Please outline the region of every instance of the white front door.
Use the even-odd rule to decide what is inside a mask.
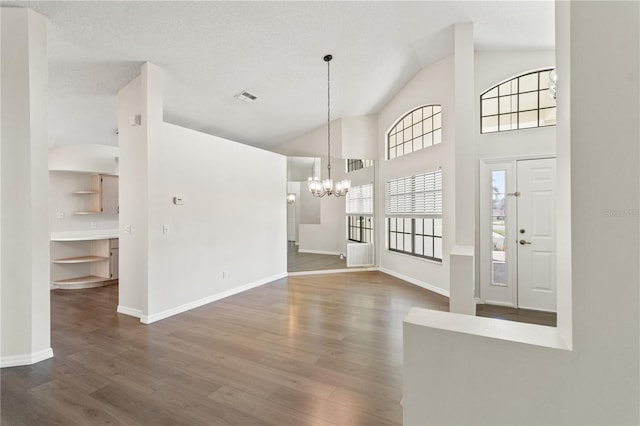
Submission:
[[[518,223],[517,245],[518,249],[517,273],[518,285],[518,307],[539,310],[556,311],[556,268],[555,173],[555,159],[517,161],[517,184],[519,195],[517,199]]]
[[[556,291],[555,204],[554,200],[555,184],[555,159],[536,159],[515,161],[485,162],[481,163],[480,219],[482,225],[480,231],[481,299],[486,303],[540,310],[556,311]]]

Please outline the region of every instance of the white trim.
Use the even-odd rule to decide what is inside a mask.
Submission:
[[[187,311],[213,302],[266,284],[288,276],[286,272],[269,277],[238,287],[210,296],[191,302],[150,315],[140,315],[140,323],[149,324]]]
[[[288,276],[294,277],[292,276],[318,275],[329,274],[343,273],[360,272],[373,271],[377,271],[380,269],[376,267],[359,267],[355,268],[343,269],[321,270],[309,271],[289,272]]]
[[[320,250],[303,249],[299,249],[298,252],[301,253],[321,254],[328,255],[334,255],[338,256],[342,253],[341,252],[337,252]]]
[[[20,366],[29,365],[51,358],[54,356],[52,348],[48,348],[37,352],[28,354],[8,356],[0,358],[0,368]]]
[[[386,269],[381,267],[379,271],[395,277],[408,282],[436,293],[449,298],[450,296],[450,291],[416,279],[397,272]]]
[[[514,308],[518,308],[512,303],[503,301],[485,300],[484,300],[483,304],[491,305],[496,306],[507,307]]]
[[[132,308],[121,305],[117,305],[117,312],[120,313],[134,317],[139,318],[141,318],[142,314],[142,310]]]

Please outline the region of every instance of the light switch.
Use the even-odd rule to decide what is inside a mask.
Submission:
[[[176,205],[183,205],[185,204],[185,200],[184,197],[180,196],[174,196],[173,199],[173,204]]]

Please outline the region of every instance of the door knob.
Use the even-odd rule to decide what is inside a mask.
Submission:
[[[530,244],[532,243],[524,240],[524,239],[520,239],[522,240],[519,240],[519,244],[522,245]]]

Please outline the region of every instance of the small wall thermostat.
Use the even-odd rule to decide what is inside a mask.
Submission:
[[[183,205],[185,204],[185,200],[184,197],[180,196],[174,196],[173,199],[173,204],[176,205]]]

